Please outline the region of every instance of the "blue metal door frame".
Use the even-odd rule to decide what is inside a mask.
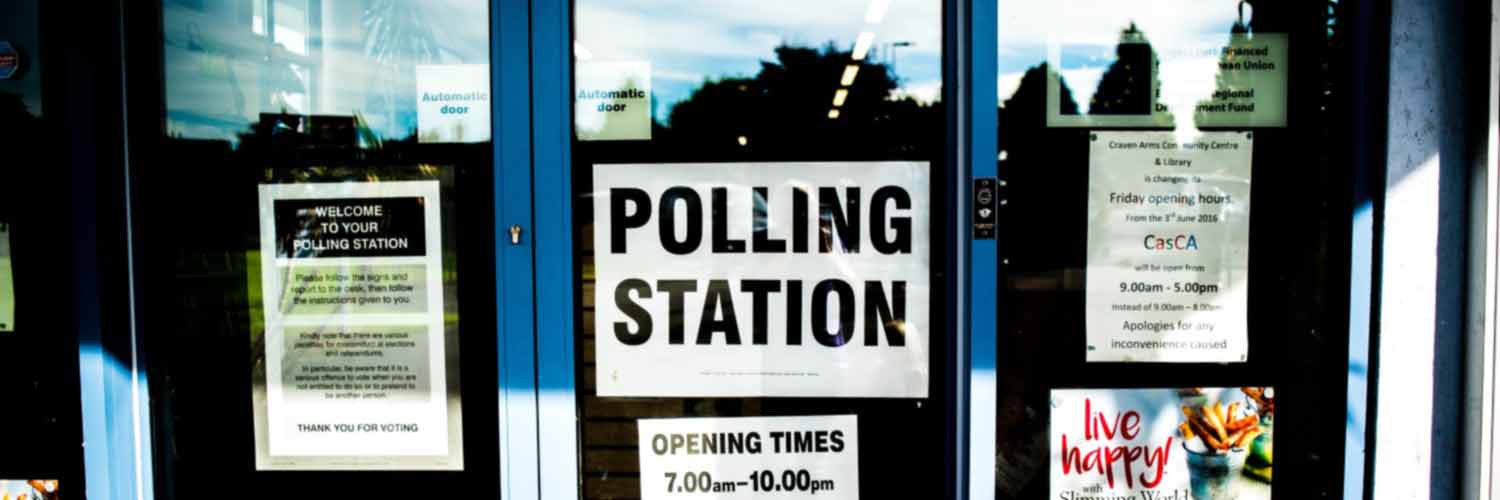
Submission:
[[[495,109],[492,113],[494,135],[495,199],[496,297],[500,407],[501,494],[503,498],[536,498],[539,487],[537,468],[539,446],[535,438],[540,420],[537,414],[536,342],[534,309],[539,297],[533,294],[535,242],[542,241],[540,232],[534,230],[531,186],[533,157],[530,115],[523,111],[533,108],[530,73],[530,7],[526,0],[498,0],[491,2],[491,83]],[[512,245],[510,226],[519,226],[522,231],[520,240]]]
[[[581,483],[578,467],[578,416],[575,378],[574,261],[571,170],[572,6],[571,0],[531,0],[532,168],[536,276],[536,307],[537,455],[540,499],[578,499]],[[995,402],[994,379],[995,312],[993,307],[969,307],[969,303],[987,304],[995,302],[995,241],[956,245],[947,272],[953,277],[952,303],[934,309],[956,317],[954,350],[948,353],[951,370],[942,379],[952,395],[946,457],[950,483],[941,489],[956,499],[993,497],[994,442],[992,425],[968,426],[969,422],[993,422]],[[949,169],[954,199],[932,216],[943,223],[942,236],[968,243],[970,179],[977,176],[995,177],[996,125],[996,20],[993,0],[944,0],[946,43],[945,81],[957,83],[943,90],[950,107]],[[988,381],[970,391],[970,379]]]
[[[538,413],[541,421],[538,430],[540,492],[537,499],[578,499],[581,482],[578,475],[578,419],[574,364],[576,328],[574,324],[575,288],[571,170],[572,96],[572,6],[569,0],[532,0],[530,21],[532,29],[531,72],[532,76],[533,200],[536,213],[537,256],[535,266],[539,279],[536,284]]]
[[[967,499],[992,499],[995,493],[997,386],[996,356],[997,352],[997,323],[996,308],[998,289],[997,240],[973,239],[971,231],[965,231],[963,238],[968,243],[969,265],[967,284],[970,304],[968,327],[968,399],[968,406],[967,435],[958,441],[967,445],[967,468],[963,471]],[[966,99],[968,118],[967,168],[972,178],[998,177],[998,92],[996,79],[998,60],[998,14],[996,1],[968,0],[968,34],[963,40],[969,66],[963,80],[967,85]],[[997,227],[996,238],[1005,237]],[[966,219],[972,211],[966,210],[962,213]],[[964,190],[965,194],[972,195],[972,190]]]

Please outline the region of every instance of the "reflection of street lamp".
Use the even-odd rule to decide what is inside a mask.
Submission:
[[[909,47],[914,45],[913,42],[907,41],[897,41],[889,44],[890,48],[891,68],[893,79],[895,79],[896,69],[897,54],[895,49]]]

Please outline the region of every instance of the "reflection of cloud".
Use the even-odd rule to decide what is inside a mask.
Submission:
[[[910,97],[923,104],[930,104],[937,101],[941,98],[942,85],[940,80],[930,80],[907,85],[892,92],[892,97],[899,99]]]
[[[879,25],[867,24],[865,17],[870,0],[732,0],[712,2],[685,0],[579,0],[576,5],[576,38],[598,60],[650,60],[659,80],[676,80],[678,85],[691,83],[693,88],[707,79],[754,76],[763,62],[776,60],[774,49],[781,45],[821,47],[831,42],[838,50],[851,51],[858,34],[867,30],[875,35],[870,56],[878,63],[887,62],[886,44],[897,41],[912,42],[898,52],[902,81],[935,82],[941,79],[941,7],[936,1],[895,0]],[[660,81],[656,113],[659,119],[690,92],[676,92],[677,85]],[[903,88],[894,94],[919,96],[936,95],[930,88]],[[797,12],[798,16],[787,16],[786,12]]]
[[[687,82],[700,83],[704,81],[706,77],[703,73],[690,71],[658,71],[653,74],[653,79],[661,79]]]
[[[1058,72],[1071,91],[1074,99],[1078,104],[1080,112],[1087,113],[1088,108],[1101,80],[1106,67],[1095,67],[1085,66],[1077,68],[1063,68]]]
[[[405,51],[381,65],[367,51],[364,7],[371,2],[325,2],[317,12],[303,12],[278,2],[277,22],[273,32],[282,50],[267,57],[263,38],[252,23],[215,8],[197,8],[174,2],[164,3],[163,28],[167,103],[170,130],[188,137],[234,139],[235,134],[265,111],[339,115],[363,114],[366,124],[386,138],[402,138],[416,129],[415,68],[416,64],[484,64],[489,62],[489,23],[485,5],[465,0],[426,0],[415,8],[424,24],[443,27],[432,31],[437,51],[432,61],[416,60]],[[314,13],[322,19],[319,33],[305,33]],[[414,43],[400,37],[385,42],[398,45]],[[312,39],[319,40],[315,47],[307,43]],[[249,4],[245,0],[224,3]]]
[[[1011,72],[1001,73],[997,78],[997,87],[999,94],[1000,103],[1003,105],[1006,100],[1010,99],[1019,88],[1022,79],[1025,73],[1024,71]]]
[[[1164,61],[1178,57],[1163,48],[1212,46],[1221,43],[1238,16],[1238,0],[1145,0],[1130,2],[1114,0],[1062,0],[1058,2],[1024,2],[1011,0],[1000,5],[999,38],[999,68],[1003,75],[1014,71],[1018,76],[1027,68],[1046,61],[1048,44],[1063,44],[1073,53],[1096,52],[1112,57],[1122,29],[1133,22],[1150,40]],[[1070,61],[1064,60],[1059,67],[1081,108],[1087,106],[1098,82],[1098,76],[1091,77],[1083,68],[1068,68]],[[1015,86],[1002,84],[999,90],[1002,100],[1014,92]]]
[[[1171,33],[1197,34],[1217,32],[1226,33],[1237,16],[1238,0],[1142,0],[1127,2],[1116,0],[1063,0],[1056,2],[1027,2],[1011,0],[999,7],[999,41],[1001,47],[1040,43],[1052,39],[1101,44],[1112,44],[1118,40],[1119,31],[1132,21],[1155,40]]]

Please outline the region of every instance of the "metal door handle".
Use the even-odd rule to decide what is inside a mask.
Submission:
[[[519,224],[513,224],[510,228],[510,237],[512,245],[519,245],[521,241],[521,236],[523,229]]]

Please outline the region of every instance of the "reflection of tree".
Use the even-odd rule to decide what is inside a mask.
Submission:
[[[49,148],[41,147],[43,125],[42,120],[28,109],[22,94],[0,91],[0,150],[3,154],[0,159],[0,196],[0,220],[21,213],[26,200],[31,200],[26,194],[33,190],[50,169],[38,167],[48,161],[54,161],[52,157],[46,156],[57,152],[44,152]]]
[[[1056,297],[1067,290],[1068,275],[1083,266],[1085,244],[1088,136],[1087,130],[1047,127],[1049,81],[1057,81],[1056,108],[1063,115],[1078,114],[1079,107],[1066,80],[1044,62],[1027,70],[1012,97],[1004,101],[998,112],[999,173],[1008,185],[1001,190],[1008,204],[1002,211],[1000,239],[1007,294],[997,305],[1007,311],[1001,317],[1018,318],[1001,328],[1001,336],[1016,330],[1033,334],[1006,337],[1008,348],[997,353],[1009,374],[1033,373],[1063,357],[1044,353],[1047,346],[1038,326],[1064,324],[1063,317],[1073,314]],[[1047,391],[1034,376],[1002,376],[998,396],[1002,400],[997,417],[997,498],[1041,498],[1047,496]],[[1029,286],[1026,293],[1015,292],[1016,284],[1023,281],[1047,284]]]
[[[390,0],[375,0],[364,10],[362,17],[362,25],[365,31],[363,42],[366,54],[379,64],[398,66],[415,62],[431,61],[438,57],[439,49],[430,25],[423,16],[424,5],[413,2]]]
[[[1121,31],[1119,42],[1116,47],[1116,58],[1103,75],[1090,103],[1089,111],[1090,115],[1146,115],[1152,113],[1153,89],[1158,87],[1154,70],[1156,55],[1144,33],[1133,23]]]
[[[373,113],[384,115],[386,132],[395,133],[395,125],[403,122],[397,115],[414,114],[415,101],[410,94],[408,85],[398,80],[398,75],[408,74],[413,65],[428,64],[438,59],[439,49],[432,28],[423,15],[423,10],[430,7],[424,3],[395,0],[375,0],[362,12],[363,44],[365,54],[377,65],[383,67],[379,84],[381,91],[371,98],[377,99]]]
[[[1033,144],[1040,132],[1045,129],[1044,125],[1047,117],[1047,82],[1050,75],[1058,80],[1058,110],[1061,115],[1077,115],[1078,106],[1065,79],[1044,63],[1026,70],[1013,96],[1004,102],[998,111],[998,121],[1002,125],[998,138],[999,149],[1003,151],[1012,151],[1027,144]]]
[[[1058,203],[1061,195],[1087,188],[1087,147],[1085,130],[1047,127],[1048,80],[1054,77],[1058,82],[1058,111],[1064,114],[1077,113],[1078,106],[1066,81],[1046,63],[1030,68],[1024,75],[1016,91],[999,110],[997,144],[1002,155],[1000,172],[1012,187],[1006,195],[1013,207],[1033,207],[1046,212],[1046,216],[1027,216],[1011,217],[1004,221],[1006,234],[1019,235],[1051,235],[1060,231],[1057,221],[1086,220],[1086,204]],[[1010,246],[1011,269],[1021,272],[1065,269],[1082,258],[1081,247],[1076,253],[1072,245],[1019,244]],[[1079,223],[1077,235],[1067,234],[1067,238],[1083,238],[1083,225]]]
[[[829,47],[821,50],[807,47],[782,46],[777,48],[775,61],[763,61],[759,72],[753,77],[727,78],[706,82],[685,100],[672,107],[667,124],[656,124],[652,142],[636,146],[655,150],[655,158],[712,160],[739,159],[830,160],[888,159],[900,157],[932,159],[942,145],[942,108],[911,99],[891,96],[898,86],[887,66],[863,62],[836,119],[827,117],[842,73],[850,61],[849,53]],[[580,143],[580,148],[605,147],[590,143]]]
[[[9,132],[30,129],[40,120],[28,109],[22,94],[7,92],[0,92],[0,129]]]

